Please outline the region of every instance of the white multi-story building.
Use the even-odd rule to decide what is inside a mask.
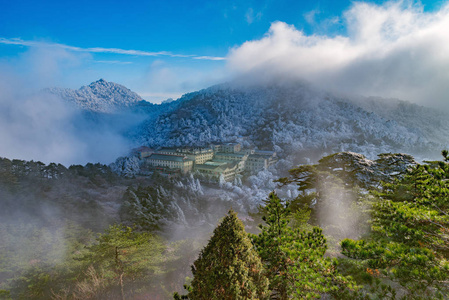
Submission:
[[[259,172],[260,171],[266,169],[270,166],[277,162],[276,152],[270,151],[259,150],[255,150],[253,154],[248,155],[248,157],[245,163],[245,169],[251,173]]]
[[[272,151],[249,149],[242,149],[240,144],[236,143],[225,144],[212,146],[209,148],[165,148],[153,153],[151,149],[147,149],[141,148],[141,157],[145,158],[146,164],[153,167],[158,167],[179,170],[184,173],[194,170],[205,176],[218,181],[221,176],[227,181],[233,180],[239,174],[245,171],[249,173],[255,173],[267,168],[272,165],[277,161],[276,153]]]
[[[186,156],[190,159],[194,161],[195,164],[201,164],[205,163],[205,162],[213,159],[214,153],[213,149],[201,148],[164,148],[156,152],[162,154],[177,155],[181,155]]]
[[[217,152],[219,153],[215,153],[214,160],[220,161],[231,162],[237,162],[238,164],[238,171],[239,173],[244,171],[248,155],[244,153],[237,153]]]
[[[241,151],[241,144],[237,143],[227,143],[225,144],[215,145],[211,146],[214,152],[218,152],[235,153]]]
[[[162,154],[158,153],[154,153],[145,159],[147,164],[154,167],[160,167],[172,169],[176,169],[181,170],[182,173],[186,173],[192,171],[193,165],[193,160],[192,160],[185,156],[179,155]]]
[[[225,181],[232,181],[237,176],[238,172],[238,162],[223,162],[213,161],[211,162],[206,162],[205,164],[201,164],[195,165],[195,171],[196,171],[208,179],[214,181],[218,182],[221,176]]]

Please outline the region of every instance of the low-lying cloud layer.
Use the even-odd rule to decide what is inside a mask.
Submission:
[[[0,99],[0,156],[12,159],[39,160],[47,163],[54,162],[61,163],[67,166],[71,164],[84,164],[88,162],[96,162],[109,163],[115,160],[118,156],[126,154],[129,147],[129,143],[114,126],[109,127],[94,120],[83,114],[75,108],[70,106],[54,96],[38,94],[17,96],[11,98],[1,94]]]
[[[257,81],[261,80],[269,82],[274,79],[298,79],[307,81],[326,89],[346,93],[355,93],[370,96],[392,97],[417,102],[424,105],[447,106],[445,102],[449,91],[449,4],[434,12],[424,12],[422,6],[401,2],[389,2],[381,6],[367,3],[357,2],[342,16],[348,32],[344,35],[330,36],[306,35],[295,27],[282,22],[274,22],[265,36],[258,40],[249,41],[231,50],[228,56],[228,65],[235,74]]]
[[[38,51],[27,52],[16,61],[10,63],[0,62],[0,156],[12,159],[38,160],[47,163],[54,162],[63,164],[67,166],[71,164],[84,164],[88,162],[96,162],[109,163],[115,160],[118,156],[126,154],[130,146],[130,142],[124,137],[123,132],[129,124],[124,122],[117,122],[82,112],[75,107],[54,96],[38,92],[39,88],[47,86],[53,86],[54,78],[62,73],[67,63],[73,64],[79,58],[63,50],[43,55]],[[27,72],[22,72],[26,64],[28,68]]]

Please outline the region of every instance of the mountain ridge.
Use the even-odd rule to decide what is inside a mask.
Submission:
[[[125,134],[134,141],[134,145],[143,145],[155,148],[183,146],[207,146],[214,143],[231,142],[239,142],[246,146],[275,150],[282,156],[287,157],[291,155],[314,157],[334,152],[347,151],[362,153],[372,158],[379,153],[396,152],[407,152],[422,158],[435,158],[441,149],[448,147],[449,122],[445,114],[436,110],[399,100],[370,97],[348,97],[336,96],[328,92],[316,89],[305,83],[276,83],[269,85],[239,85],[232,83],[224,83],[184,95],[176,100],[156,105],[145,101],[135,93],[123,86],[101,79],[77,90],[63,89],[49,89],[52,93],[59,94],[64,99],[85,109],[102,113],[139,113],[143,121]]]
[[[230,84],[223,84],[199,91],[188,100],[180,103],[176,109],[160,115],[157,119],[147,120],[136,136],[140,143],[152,147],[193,145],[203,145],[220,142],[237,141],[247,145],[251,144],[261,148],[270,148],[288,155],[294,152],[314,151],[320,148],[321,154],[344,151],[359,152],[372,157],[381,152],[410,152],[427,156],[429,147],[436,156],[442,148],[447,147],[449,124],[444,114],[432,109],[401,101],[393,105],[388,114],[380,111],[374,106],[370,109],[354,101],[335,96],[327,92],[314,89],[304,84],[241,87]],[[370,99],[379,106],[383,105],[380,100]]]
[[[103,79],[100,79],[92,83],[77,90],[65,88],[48,88],[43,91],[58,96],[64,100],[74,104],[78,107],[88,111],[104,113],[113,113],[134,105],[140,102],[146,101],[137,94],[124,86],[119,84],[107,81]]]

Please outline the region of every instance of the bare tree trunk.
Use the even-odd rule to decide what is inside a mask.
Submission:
[[[123,279],[123,273],[121,273],[120,276],[120,282],[121,290],[122,300],[125,300],[124,290]]]

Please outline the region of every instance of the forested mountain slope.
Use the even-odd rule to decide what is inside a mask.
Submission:
[[[405,151],[422,156],[435,155],[448,143],[449,122],[443,113],[406,102],[387,102],[387,100],[370,98],[366,100],[354,101],[337,97],[325,92],[315,90],[303,84],[292,84],[267,86],[237,87],[230,84],[223,84],[200,91],[181,102],[174,109],[162,114],[157,118],[147,119],[134,136],[139,142],[153,147],[164,146],[201,145],[231,141],[240,141],[245,145],[253,144],[261,148],[267,148],[288,154],[300,151],[317,150],[321,152],[350,151],[360,152],[371,156],[380,152],[401,152]]]
[[[102,79],[78,90],[52,88],[45,91],[58,95],[63,99],[78,106],[97,120],[98,126],[111,126],[115,127],[119,124],[131,124],[120,129],[120,134],[134,142],[131,146],[146,145],[152,147],[189,146],[206,146],[212,143],[235,141],[241,142],[245,146],[254,146],[277,151],[281,156],[313,154],[318,158],[321,154],[342,151],[352,151],[362,153],[374,158],[378,152],[407,152],[415,155],[419,158],[437,158],[440,149],[447,148],[449,141],[449,122],[446,113],[395,99],[348,97],[337,96],[324,91],[315,89],[304,83],[279,83],[268,85],[245,85],[230,83],[218,85],[199,91],[187,94],[177,100],[156,105],[142,100],[137,94],[120,85]]]

